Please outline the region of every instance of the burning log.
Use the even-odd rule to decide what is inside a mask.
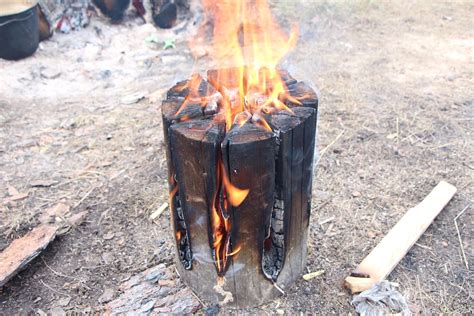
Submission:
[[[162,106],[164,133],[166,142],[170,192],[170,205],[178,259],[177,267],[182,279],[202,298],[212,302],[232,301],[237,306],[253,306],[267,301],[292,284],[300,277],[306,264],[307,238],[310,212],[312,178],[318,99],[315,93],[305,83],[296,81],[287,72],[259,69],[259,84],[250,84],[250,74],[256,70],[244,68],[244,71],[228,69],[207,72],[207,81],[198,75],[177,84],[169,90]],[[221,74],[234,74],[238,72],[242,75],[241,79]],[[240,82],[247,82],[242,94]]]

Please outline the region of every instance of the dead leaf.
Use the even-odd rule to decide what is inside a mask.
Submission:
[[[67,233],[72,227],[76,227],[82,224],[88,212],[87,211],[83,211],[72,215],[73,216],[68,217],[61,227],[58,230],[58,235],[63,235]]]
[[[357,191],[353,191],[352,194],[353,197],[360,197],[361,195],[361,193]]]
[[[8,192],[8,194],[11,196],[4,199],[3,203],[6,204],[8,204],[14,201],[16,201],[24,199],[28,197],[28,193],[22,193],[18,192],[18,190],[12,186],[7,186]]]
[[[58,304],[63,307],[67,306],[67,304],[68,306],[71,300],[71,297],[69,296],[65,296],[67,297],[64,297],[58,300]]]
[[[104,240],[110,240],[114,238],[115,234],[113,232],[110,232],[106,233],[103,237]]]
[[[106,303],[112,300],[114,296],[115,292],[112,288],[106,288],[103,293],[98,299],[100,303]]]
[[[118,245],[121,246],[125,245],[125,238],[121,237],[117,242]]]
[[[72,216],[67,219],[67,222],[73,226],[78,226],[82,224],[88,212],[87,211],[83,211],[78,213],[72,215]]]
[[[19,193],[17,189],[12,186],[9,185],[7,186],[8,190],[8,194],[11,196],[19,195]]]
[[[369,238],[374,238],[382,234],[382,232],[381,231],[373,230],[368,230],[367,234]]]
[[[28,193],[20,193],[17,195],[15,195],[9,198],[10,201],[16,201],[24,199],[28,197]]]

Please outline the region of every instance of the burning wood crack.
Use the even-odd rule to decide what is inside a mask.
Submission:
[[[273,207],[271,217],[271,219],[266,238],[263,245],[262,268],[264,275],[269,279],[275,282],[283,266],[285,253],[285,248],[284,219],[285,206],[278,183],[275,183],[275,187]],[[280,144],[279,131],[276,129],[276,135],[275,166],[278,166],[278,155]]]
[[[186,228],[186,224],[183,212],[182,204],[180,198],[178,184],[176,180],[176,174],[174,174],[171,179],[171,184],[173,187],[170,194],[170,203],[172,212],[175,212],[176,216],[176,221],[175,225],[176,233],[176,241],[178,249],[178,253],[180,260],[185,268],[186,269],[191,269],[192,265],[192,253],[190,243],[190,239]]]

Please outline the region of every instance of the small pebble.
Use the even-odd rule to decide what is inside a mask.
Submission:
[[[352,194],[353,197],[360,197],[361,195],[361,193],[357,191],[353,191]]]
[[[106,303],[112,300],[114,296],[114,290],[110,288],[106,288],[103,293],[98,299],[99,303]]]

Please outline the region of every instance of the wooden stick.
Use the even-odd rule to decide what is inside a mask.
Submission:
[[[152,220],[154,220],[160,216],[163,212],[165,210],[168,208],[168,203],[163,203],[156,211],[152,213],[149,217]]]
[[[357,293],[368,289],[378,282],[386,278],[399,262],[425,231],[440,212],[453,197],[457,189],[452,185],[442,180],[422,202],[413,208],[409,209],[407,212],[363,261],[359,265],[351,275],[345,279],[345,286],[350,289],[352,293]]]

